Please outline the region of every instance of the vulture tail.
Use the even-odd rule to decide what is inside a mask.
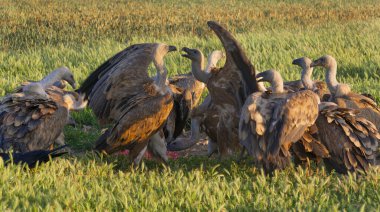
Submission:
[[[212,21],[208,21],[207,24],[216,34],[218,36],[224,47],[226,52],[226,63],[233,63],[240,71],[245,90],[246,94],[246,97],[254,92],[258,91],[257,81],[255,77],[256,75],[254,66],[253,66],[243,50],[242,49],[239,43],[232,35],[232,34],[216,22]]]
[[[50,158],[54,158],[69,153],[67,152],[57,152],[60,150],[66,147],[68,145],[64,145],[59,147],[52,150],[39,150],[22,153],[12,153],[12,159],[10,158],[9,153],[0,153],[0,157],[4,160],[5,165],[8,165],[9,163],[20,164],[18,163],[26,164],[31,168],[35,167],[38,161],[40,163],[49,161]]]

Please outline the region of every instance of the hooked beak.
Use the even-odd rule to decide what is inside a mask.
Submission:
[[[294,59],[292,62],[292,65],[298,65],[299,57],[298,59]]]
[[[177,51],[177,48],[174,46],[170,45],[169,47],[169,51],[167,52]]]
[[[76,82],[72,80],[64,80],[68,82],[73,89],[76,89]]]
[[[264,75],[267,73],[265,72],[261,72],[257,74],[256,73],[256,78],[257,82],[262,82],[266,81]]]
[[[191,59],[189,53],[190,49],[186,47],[184,47],[183,46],[182,51],[186,52],[186,54],[181,54],[182,57],[185,57]]]

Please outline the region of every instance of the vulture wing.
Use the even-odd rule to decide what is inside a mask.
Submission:
[[[17,93],[15,94],[10,94],[3,99],[0,106],[0,145],[2,149],[8,149],[12,147],[15,151],[25,152],[30,151],[48,149],[54,142],[62,131],[64,126],[67,122],[68,112],[66,108],[62,107],[56,102],[51,99],[35,98],[32,96],[26,96],[22,93]]]
[[[318,108],[319,98],[314,92],[307,90],[303,91],[290,94],[286,99],[282,99],[279,101],[274,109],[270,122],[269,129],[266,131],[269,135],[269,142],[268,149],[269,153],[273,156],[278,155],[280,148],[284,147],[286,151],[289,149],[292,143],[298,141],[309,127],[313,125],[318,115]]]
[[[214,91],[220,95],[217,95],[213,95],[213,87],[220,88],[227,90],[232,97],[234,97],[238,104],[239,105],[235,105],[240,108],[244,104],[245,100],[248,96],[254,92],[258,91],[257,83],[255,77],[255,69],[248,58],[245,53],[240,46],[239,42],[225,29],[217,23],[212,21],[208,21],[207,23],[209,27],[213,30],[218,37],[222,43],[226,52],[226,62],[224,66],[216,73],[215,72],[212,76],[213,79],[211,83],[215,86],[207,86],[214,101],[217,105],[219,102],[223,104],[230,97],[225,95],[221,95],[219,91]],[[244,89],[242,88],[244,83]],[[217,98],[218,96],[223,98]]]
[[[147,70],[153,59],[153,54],[157,46],[154,42],[147,44],[139,44],[133,45],[116,54],[104,63],[89,76],[78,91],[87,95],[89,99],[89,105],[95,114],[101,121],[101,123],[107,123],[118,120],[118,119],[123,113],[121,108],[128,100],[132,98],[136,99],[139,93],[144,92],[144,84],[147,84],[153,81],[149,76]]]
[[[335,97],[333,100],[339,107],[356,109],[360,111],[360,113],[356,116],[368,119],[370,121],[377,126],[380,126],[380,109],[375,102],[371,99],[365,96],[359,94],[353,93],[349,93],[351,94],[339,97]]]
[[[325,161],[340,173],[346,173],[350,171],[360,170],[367,171],[369,164],[374,164],[378,153],[378,143],[380,136],[374,124],[367,120],[356,116],[357,112],[351,109],[336,107],[329,107],[322,110],[316,122],[318,128],[321,141],[329,150],[331,156],[332,157]]]

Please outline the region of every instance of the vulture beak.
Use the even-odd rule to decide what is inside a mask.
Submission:
[[[256,76],[257,82],[263,82],[267,81],[266,78],[266,76],[267,72],[260,72],[262,73],[258,73]]]
[[[190,50],[190,49],[186,47],[183,47],[182,50],[183,51],[187,54],[181,54],[182,57],[185,57],[190,59],[190,52],[189,54]]]
[[[177,51],[177,48],[175,46],[171,46],[170,44],[169,49],[169,51],[167,52]]]
[[[298,59],[294,59],[292,62],[292,65],[298,65],[299,59],[301,58],[296,58]]]

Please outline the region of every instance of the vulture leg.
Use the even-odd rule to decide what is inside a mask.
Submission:
[[[165,165],[167,165],[168,161],[167,153],[166,142],[165,137],[162,131],[159,131],[159,132],[155,134],[151,137],[149,142],[148,144],[148,148],[153,154],[155,156],[162,160]]]
[[[212,156],[213,154],[218,152],[218,146],[216,142],[210,139],[208,141],[208,152],[207,154],[209,159]]]
[[[200,122],[201,122],[200,118],[196,117],[198,118],[192,118],[191,121],[191,137],[190,139],[184,138],[179,138],[169,143],[167,147],[167,150],[172,151],[181,151],[190,148],[196,144],[199,140],[200,136]]]
[[[65,145],[65,140],[64,133],[62,132],[55,141],[55,145],[56,144],[60,146]]]
[[[131,153],[131,157],[133,160],[133,165],[134,167],[138,167],[147,149],[147,146],[146,146],[136,155],[138,156],[133,157]]]

